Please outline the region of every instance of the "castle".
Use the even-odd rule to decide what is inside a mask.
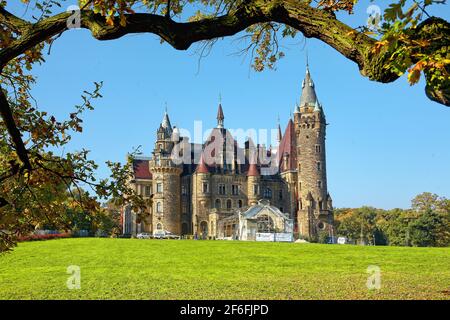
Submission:
[[[300,237],[313,238],[323,231],[332,236],[333,228],[332,200],[327,190],[326,157],[325,149],[326,123],[324,112],[315,92],[315,86],[307,65],[305,78],[302,83],[301,99],[283,134],[278,124],[278,146],[276,150],[266,149],[264,145],[255,145],[250,137],[242,147],[224,125],[224,112],[220,103],[218,109],[216,126],[203,144],[191,143],[188,138],[181,136],[178,128],[172,127],[167,110],[157,131],[157,137],[151,158],[135,158],[133,165],[133,178],[130,182],[136,192],[146,198],[151,198],[151,207],[143,219],[138,218],[138,214],[127,207],[123,208],[122,217],[123,234],[134,235],[140,232],[152,233],[158,230],[166,230],[178,235],[199,235],[216,238],[218,222],[232,215],[237,210],[255,205],[263,198],[295,220],[295,230]],[[265,158],[271,159],[268,164]]]

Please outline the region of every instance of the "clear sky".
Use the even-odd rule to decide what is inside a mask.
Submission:
[[[284,129],[295,102],[299,101],[301,85],[305,72],[305,51],[308,51],[311,72],[319,99],[322,103],[329,125],[327,129],[327,164],[329,191],[336,207],[353,207],[368,205],[384,208],[409,207],[410,201],[416,194],[427,191],[450,197],[450,108],[429,101],[424,94],[424,81],[411,88],[404,77],[389,85],[372,82],[360,75],[357,66],[323,43],[300,36],[283,48],[287,56],[278,63],[276,71],[255,72],[251,70],[249,60],[233,54],[243,47],[234,37],[217,41],[209,56],[199,61],[196,44],[189,51],[177,51],[166,44],[161,45],[155,35],[130,35],[114,41],[100,42],[92,38],[87,30],[75,30],[65,33],[55,42],[45,64],[34,68],[38,80],[32,92],[40,108],[61,117],[67,117],[75,104],[79,104],[82,91],[93,87],[93,81],[104,81],[103,98],[95,102],[96,109],[84,116],[84,133],[75,137],[66,150],[91,149],[91,158],[102,164],[105,160],[124,161],[127,152],[140,144],[145,155],[150,155],[166,101],[173,125],[192,130],[195,120],[202,120],[205,128],[214,126],[219,97],[221,93],[226,128],[269,129],[276,128],[278,115]],[[372,3],[361,1],[352,17],[345,19],[353,26],[364,25],[367,19],[366,8]],[[429,12],[449,20],[450,14],[447,6],[439,6]],[[102,178],[108,173],[104,165],[97,172]],[[20,13],[14,5],[10,6],[15,13]],[[66,1],[67,5],[76,1]]]

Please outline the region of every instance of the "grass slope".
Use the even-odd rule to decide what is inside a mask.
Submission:
[[[12,253],[0,256],[0,299],[311,299],[450,299],[450,248],[367,247],[332,245],[219,241],[175,241],[120,239],[63,239],[40,242],[21,243]],[[382,275],[381,290],[369,291],[366,286],[368,275],[365,271],[370,264],[381,267]],[[78,265],[81,269],[81,290],[67,290],[66,283],[69,276],[66,272],[68,265]]]

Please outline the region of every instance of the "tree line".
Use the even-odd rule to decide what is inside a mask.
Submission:
[[[411,208],[407,209],[402,209],[398,208],[387,210],[366,206],[359,208],[343,208],[335,209],[334,213],[335,217],[335,229],[338,236],[346,237],[353,240],[357,243],[361,243],[373,245],[408,246],[423,247],[442,247],[450,245],[450,199],[445,198],[429,192],[425,192],[416,196],[411,203]]]

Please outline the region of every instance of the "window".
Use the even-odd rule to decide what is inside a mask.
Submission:
[[[320,171],[321,171],[321,162],[317,162],[317,170]]]
[[[298,171],[300,174],[301,170],[301,165],[299,162],[298,167]]]
[[[151,187],[149,186],[145,186],[145,196],[149,197],[151,194]]]
[[[279,209],[282,213],[283,211],[283,207],[280,207]]]
[[[322,210],[323,210],[323,201],[319,201],[319,209]]]
[[[183,204],[182,207],[182,213],[185,214],[187,213],[187,204]]]
[[[275,230],[274,225],[272,218],[267,215],[262,215],[257,217],[257,228],[258,232],[272,232]]]
[[[315,145],[315,152],[317,153],[321,153],[321,146],[319,145]]]
[[[163,211],[162,203],[161,202],[157,202],[156,208],[156,212],[158,213],[162,213]]]
[[[303,189],[302,188],[302,182],[299,182],[299,190]]]
[[[253,186],[253,195],[258,195],[259,193],[259,185],[255,184]]]
[[[226,193],[226,188],[224,184],[219,184],[218,189],[218,193],[221,195],[225,195]]]
[[[266,188],[264,191],[264,198],[268,198],[268,199],[272,198],[272,190],[270,188]]]
[[[229,211],[232,207],[232,202],[229,198],[226,203],[227,208]]]
[[[187,195],[187,189],[185,185],[182,185],[181,188],[182,195]]]
[[[322,181],[318,180],[320,181],[317,181],[317,186],[318,188],[322,188]]]
[[[203,193],[208,193],[209,191],[209,184],[205,182],[204,182],[202,186]]]
[[[220,209],[221,207],[221,200],[220,199],[216,199],[215,202],[215,207],[216,209]]]
[[[238,200],[238,208],[242,208],[243,207],[243,203],[242,200]]]
[[[162,193],[163,191],[163,184],[161,183],[157,183],[157,193]]]
[[[239,185],[232,185],[232,195],[239,195]]]
[[[157,226],[157,230],[162,230],[163,228],[161,223],[158,223]]]
[[[282,200],[283,198],[283,192],[281,189],[279,192],[279,200]]]

